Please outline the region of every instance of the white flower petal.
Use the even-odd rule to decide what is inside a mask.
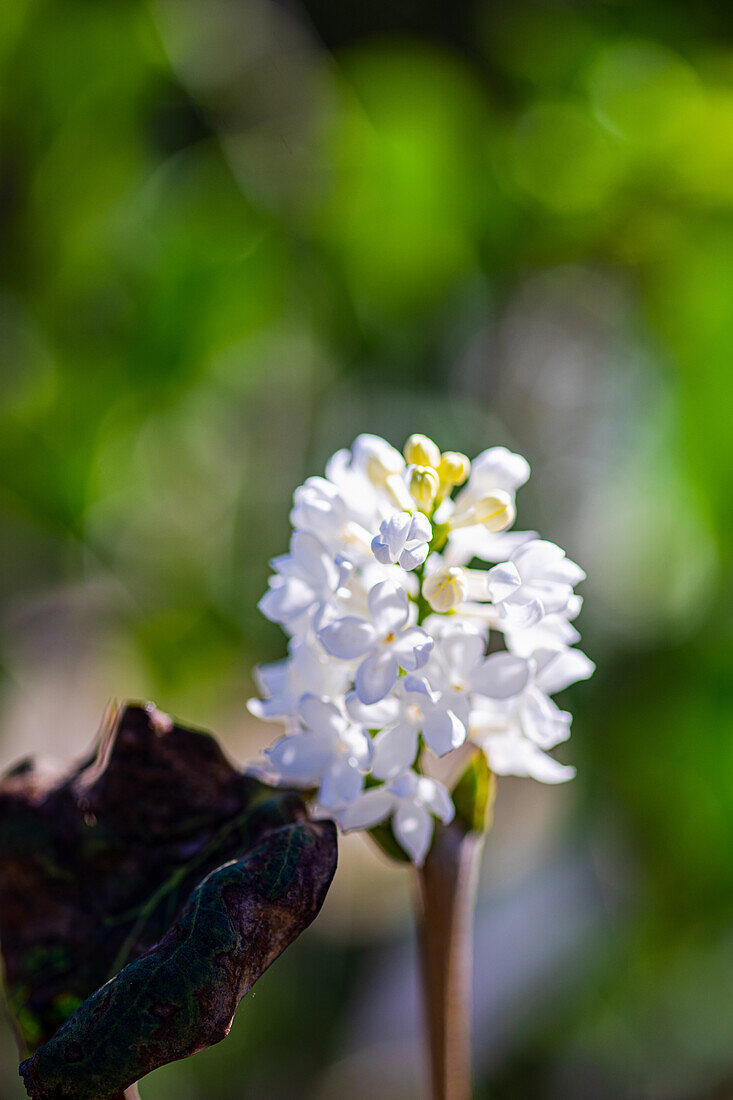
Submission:
[[[433,640],[421,627],[411,627],[402,631],[389,648],[400,667],[406,671],[414,671],[423,667],[427,662],[434,645]]]
[[[581,582],[586,579],[586,573],[581,567],[569,559],[565,557],[554,565],[546,574],[547,579],[553,580],[573,586]]]
[[[354,441],[351,448],[352,460],[353,465],[367,472],[371,461],[376,459],[382,469],[398,473],[405,468],[406,463],[402,454],[382,437],[369,433],[361,433]]]
[[[428,543],[421,543],[412,548],[405,548],[399,556],[398,561],[400,566],[404,569],[410,571],[415,569],[426,560],[428,553]]]
[[[472,669],[476,667],[484,657],[486,644],[484,634],[454,628],[444,634],[440,642],[438,655],[456,679],[460,681],[466,678]]]
[[[509,628],[518,629],[528,629],[540,623],[545,618],[545,610],[542,603],[537,599],[530,599],[525,602],[520,600],[503,603],[501,607],[501,618],[506,621]]]
[[[339,824],[344,831],[370,828],[390,815],[395,805],[394,795],[384,787],[377,787],[365,791],[350,805],[339,814]]]
[[[307,578],[316,585],[324,587],[334,587],[338,579],[338,570],[334,562],[321,542],[312,534],[302,531],[295,531],[291,537],[290,554],[293,561]]]
[[[255,668],[255,680],[260,691],[264,694],[271,695],[281,690],[286,680],[292,664],[292,658],[288,657],[277,661],[260,664]]]
[[[538,648],[563,649],[579,641],[580,636],[577,630],[562,615],[545,616],[540,623],[525,629],[509,619],[505,621],[503,628],[506,636],[508,649],[517,656],[530,657]]]
[[[397,799],[410,799],[414,797],[418,787],[419,777],[413,770],[409,769],[389,782],[389,789]]]
[[[344,729],[346,722],[338,707],[331,701],[324,697],[309,693],[305,693],[298,701],[298,713],[304,724],[315,732],[336,736]]]
[[[422,731],[425,741],[429,748],[440,757],[463,744],[466,738],[466,729],[452,710],[444,709],[438,705],[427,708],[423,718]]]
[[[336,587],[342,587],[346,585],[354,574],[355,570],[354,563],[347,556],[342,553],[337,553],[334,558],[334,563],[338,572]]]
[[[397,559],[404,548],[410,534],[412,523],[412,514],[403,511],[394,514],[380,525],[380,534],[390,550],[393,563]]]
[[[432,526],[426,515],[420,511],[410,517],[410,522],[402,550],[396,559],[405,570],[413,570],[423,563],[427,558],[430,540],[432,536]]]
[[[472,672],[470,683],[471,690],[495,699],[506,699],[517,695],[523,691],[529,680],[530,668],[527,660],[504,652],[490,655]]]
[[[545,614],[557,613],[564,610],[573,594],[572,586],[555,581],[545,580],[531,581],[523,587],[527,597],[538,600],[541,604]]]
[[[363,704],[355,692],[350,692],[346,698],[346,708],[351,719],[359,725],[367,729],[381,729],[386,725],[395,723],[401,706],[395,697],[387,697],[373,704]]]
[[[363,788],[364,776],[344,759],[336,759],[324,772],[318,796],[319,803],[326,809],[337,810],[344,808],[357,799]]]
[[[371,548],[375,557],[383,564],[389,564],[397,561],[405,547],[412,521],[412,515],[407,512],[397,512],[381,523],[378,534],[372,539]]]
[[[530,475],[530,465],[524,457],[503,447],[493,447],[482,452],[472,462],[469,483],[473,482],[483,492],[499,489],[509,492],[513,492],[526,483]]]
[[[509,559],[516,548],[536,536],[536,532],[508,532],[492,533],[482,526],[462,528],[451,532],[448,542],[443,554],[446,565],[466,565],[475,557],[487,562],[503,562]]]
[[[402,723],[378,733],[374,741],[374,754],[371,771],[376,778],[388,780],[398,775],[413,764],[417,753],[418,742],[416,726],[406,723]]]
[[[540,539],[535,539],[529,542],[525,543],[516,550],[511,559],[521,576],[523,581],[529,581],[538,577],[543,577],[548,569],[558,565],[565,558],[565,553],[562,548],[551,542]]]
[[[554,702],[535,687],[530,687],[523,697],[520,712],[521,728],[526,737],[543,749],[549,749],[568,739],[570,735],[571,715],[567,712],[561,710]]]
[[[397,634],[408,621],[409,613],[409,603],[406,591],[392,581],[384,581],[374,585],[369,594],[368,599],[369,611],[375,631],[381,637],[385,637],[392,633]]]
[[[421,695],[433,702],[437,697],[431,688],[427,680],[424,676],[420,676],[413,674],[408,674],[401,680],[401,686],[404,692],[416,695]]]
[[[389,475],[385,481],[385,487],[389,494],[393,504],[402,509],[407,510],[414,507],[414,501],[407,486],[404,473]]]
[[[449,823],[455,815],[455,808],[449,792],[445,786],[437,780],[427,777],[421,776],[418,781],[417,792],[419,800],[437,817],[445,824]]]
[[[534,657],[537,667],[535,678],[538,687],[548,694],[553,694],[578,681],[590,678],[595,668],[594,663],[583,653],[575,648],[557,651],[545,650],[535,651]]]
[[[330,755],[327,744],[321,739],[305,732],[284,736],[265,752],[268,759],[282,777],[292,782],[314,784],[318,782],[323,768],[327,765]]]
[[[568,781],[575,776],[575,768],[561,764],[524,739],[510,734],[495,734],[486,739],[484,746],[490,768],[498,775],[513,775],[530,777],[540,782],[554,784]]]
[[[398,673],[398,664],[391,652],[385,649],[380,652],[373,653],[366,657],[357,670],[355,678],[355,690],[360,701],[364,704],[371,704],[379,702],[387,695],[397,681]]]
[[[422,807],[406,800],[399,803],[393,818],[393,828],[396,838],[417,866],[421,866],[429,849],[434,829],[433,819],[429,812]]]
[[[373,554],[377,561],[384,565],[392,564],[394,559],[392,557],[389,546],[377,535],[372,539],[371,548]]]
[[[564,550],[555,544],[544,540],[536,539],[525,544],[516,550],[511,559],[517,567],[524,581],[539,579],[554,581],[572,586],[585,579],[586,574],[577,564],[566,558]]]
[[[247,710],[254,716],[262,720],[271,720],[271,716],[269,712],[271,708],[268,705],[269,700],[265,700],[255,697],[246,700]]]
[[[496,603],[503,601],[514,593],[522,585],[522,580],[516,566],[513,562],[509,561],[492,567],[486,574],[486,579],[489,596]]]
[[[347,751],[349,763],[363,771],[369,770],[373,756],[374,744],[370,735],[363,730],[355,726],[350,726],[339,735],[339,742]]]
[[[331,623],[321,629],[318,633],[318,637],[327,652],[333,656],[345,659],[355,659],[367,652],[375,642],[375,630],[367,620],[351,616],[347,616]]]
[[[583,597],[574,593],[564,610],[563,614],[566,619],[573,620],[579,615],[583,605]]]
[[[431,523],[427,516],[423,513],[419,511],[413,514],[407,538],[407,544],[415,542],[430,542],[433,532]]]
[[[315,596],[312,587],[300,578],[292,577],[286,579],[274,577],[272,585],[259,601],[258,608],[265,617],[274,622],[287,623],[298,616],[303,614],[315,603]]]

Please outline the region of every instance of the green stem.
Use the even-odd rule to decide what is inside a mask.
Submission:
[[[470,1100],[472,1093],[471,1050],[473,925],[477,883],[484,838],[482,833],[467,833],[455,823],[448,827],[437,827],[433,845],[423,867],[417,870],[418,889],[415,903],[420,945],[426,1025],[430,1058],[431,1100]]]
[[[418,582],[418,593],[415,601],[417,605],[417,625],[421,625],[424,621],[432,612],[430,605],[423,595],[422,590],[425,571],[424,563],[414,570],[414,574]]]

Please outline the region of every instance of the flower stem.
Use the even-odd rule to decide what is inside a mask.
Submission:
[[[425,565],[423,563],[414,570],[414,574],[418,582],[418,593],[415,599],[417,606],[417,625],[421,625],[428,616],[432,613],[432,609],[422,593],[422,589],[425,573]]]
[[[423,867],[417,870],[418,889],[415,900],[420,946],[426,1028],[430,1058],[431,1093],[433,1100],[470,1100],[472,1092],[471,1050],[473,923],[477,882],[484,837],[481,833],[467,833],[456,824],[437,828],[433,845]]]

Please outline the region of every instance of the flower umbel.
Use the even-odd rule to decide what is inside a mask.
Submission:
[[[530,475],[527,460],[500,447],[486,450],[472,462],[460,452],[442,452],[427,435],[411,435],[402,453],[378,436],[364,435],[329,461],[324,477],[313,477],[295,491],[290,552],[272,562],[274,572],[260,608],[290,635],[289,656],[257,672],[263,698],[249,702],[257,716],[286,723],[286,733],[267,751],[264,769],[271,780],[307,789],[320,811],[331,814],[344,830],[390,826],[396,843],[419,866],[430,848],[436,819],[447,824],[456,812],[449,789],[430,774],[432,757],[451,760],[471,742],[496,774],[525,775],[550,784],[570,779],[575,770],[554,760],[548,752],[570,735],[570,717],[550,696],[593,673],[593,663],[573,645],[580,637],[572,624],[583,602],[573,589],[586,576],[559,547],[528,532],[508,532],[516,515],[516,492]],[[475,558],[490,567],[477,570]]]

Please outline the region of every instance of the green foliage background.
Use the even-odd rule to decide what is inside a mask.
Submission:
[[[256,612],[270,557],[284,549],[291,489],[362,429],[382,433],[398,444],[414,429],[470,454],[497,442],[520,448],[533,465],[533,480],[520,497],[520,522],[567,546],[589,571],[581,629],[599,673],[569,694],[576,735],[564,754],[580,768],[571,790],[530,793],[530,783],[499,783],[496,840],[488,856],[480,919],[511,903],[531,921],[542,965],[526,971],[527,941],[519,937],[503,966],[504,994],[477,1015],[480,1097],[708,1098],[733,1096],[733,715],[730,563],[733,526],[733,42],[724,5],[666,2],[386,4],[358,8],[323,0],[281,6],[269,0],[6,0],[0,7],[0,215],[5,256],[0,280],[0,539],[2,757],[44,747],[69,755],[85,742],[107,697],[151,697],[184,719],[222,730],[233,753],[249,755],[270,733],[253,727],[244,710],[252,664],[282,654],[283,638]],[[143,1088],[144,1100],[378,1094],[363,1066],[389,1066],[380,1035],[360,1039],[359,1013],[385,1007],[389,951],[409,951],[407,911],[351,936],[335,915],[329,936],[309,935],[271,972],[224,1045],[187,1064],[160,1071]],[[512,827],[540,797],[543,816],[530,830],[533,858],[516,861]],[[570,867],[575,878],[559,912],[532,883]],[[0,1064],[1,1095],[21,1096],[8,1034]],[[578,942],[565,956],[552,945],[578,918]],[[478,953],[479,987],[493,988],[492,958]],[[421,1096],[414,1075],[379,1094]]]

